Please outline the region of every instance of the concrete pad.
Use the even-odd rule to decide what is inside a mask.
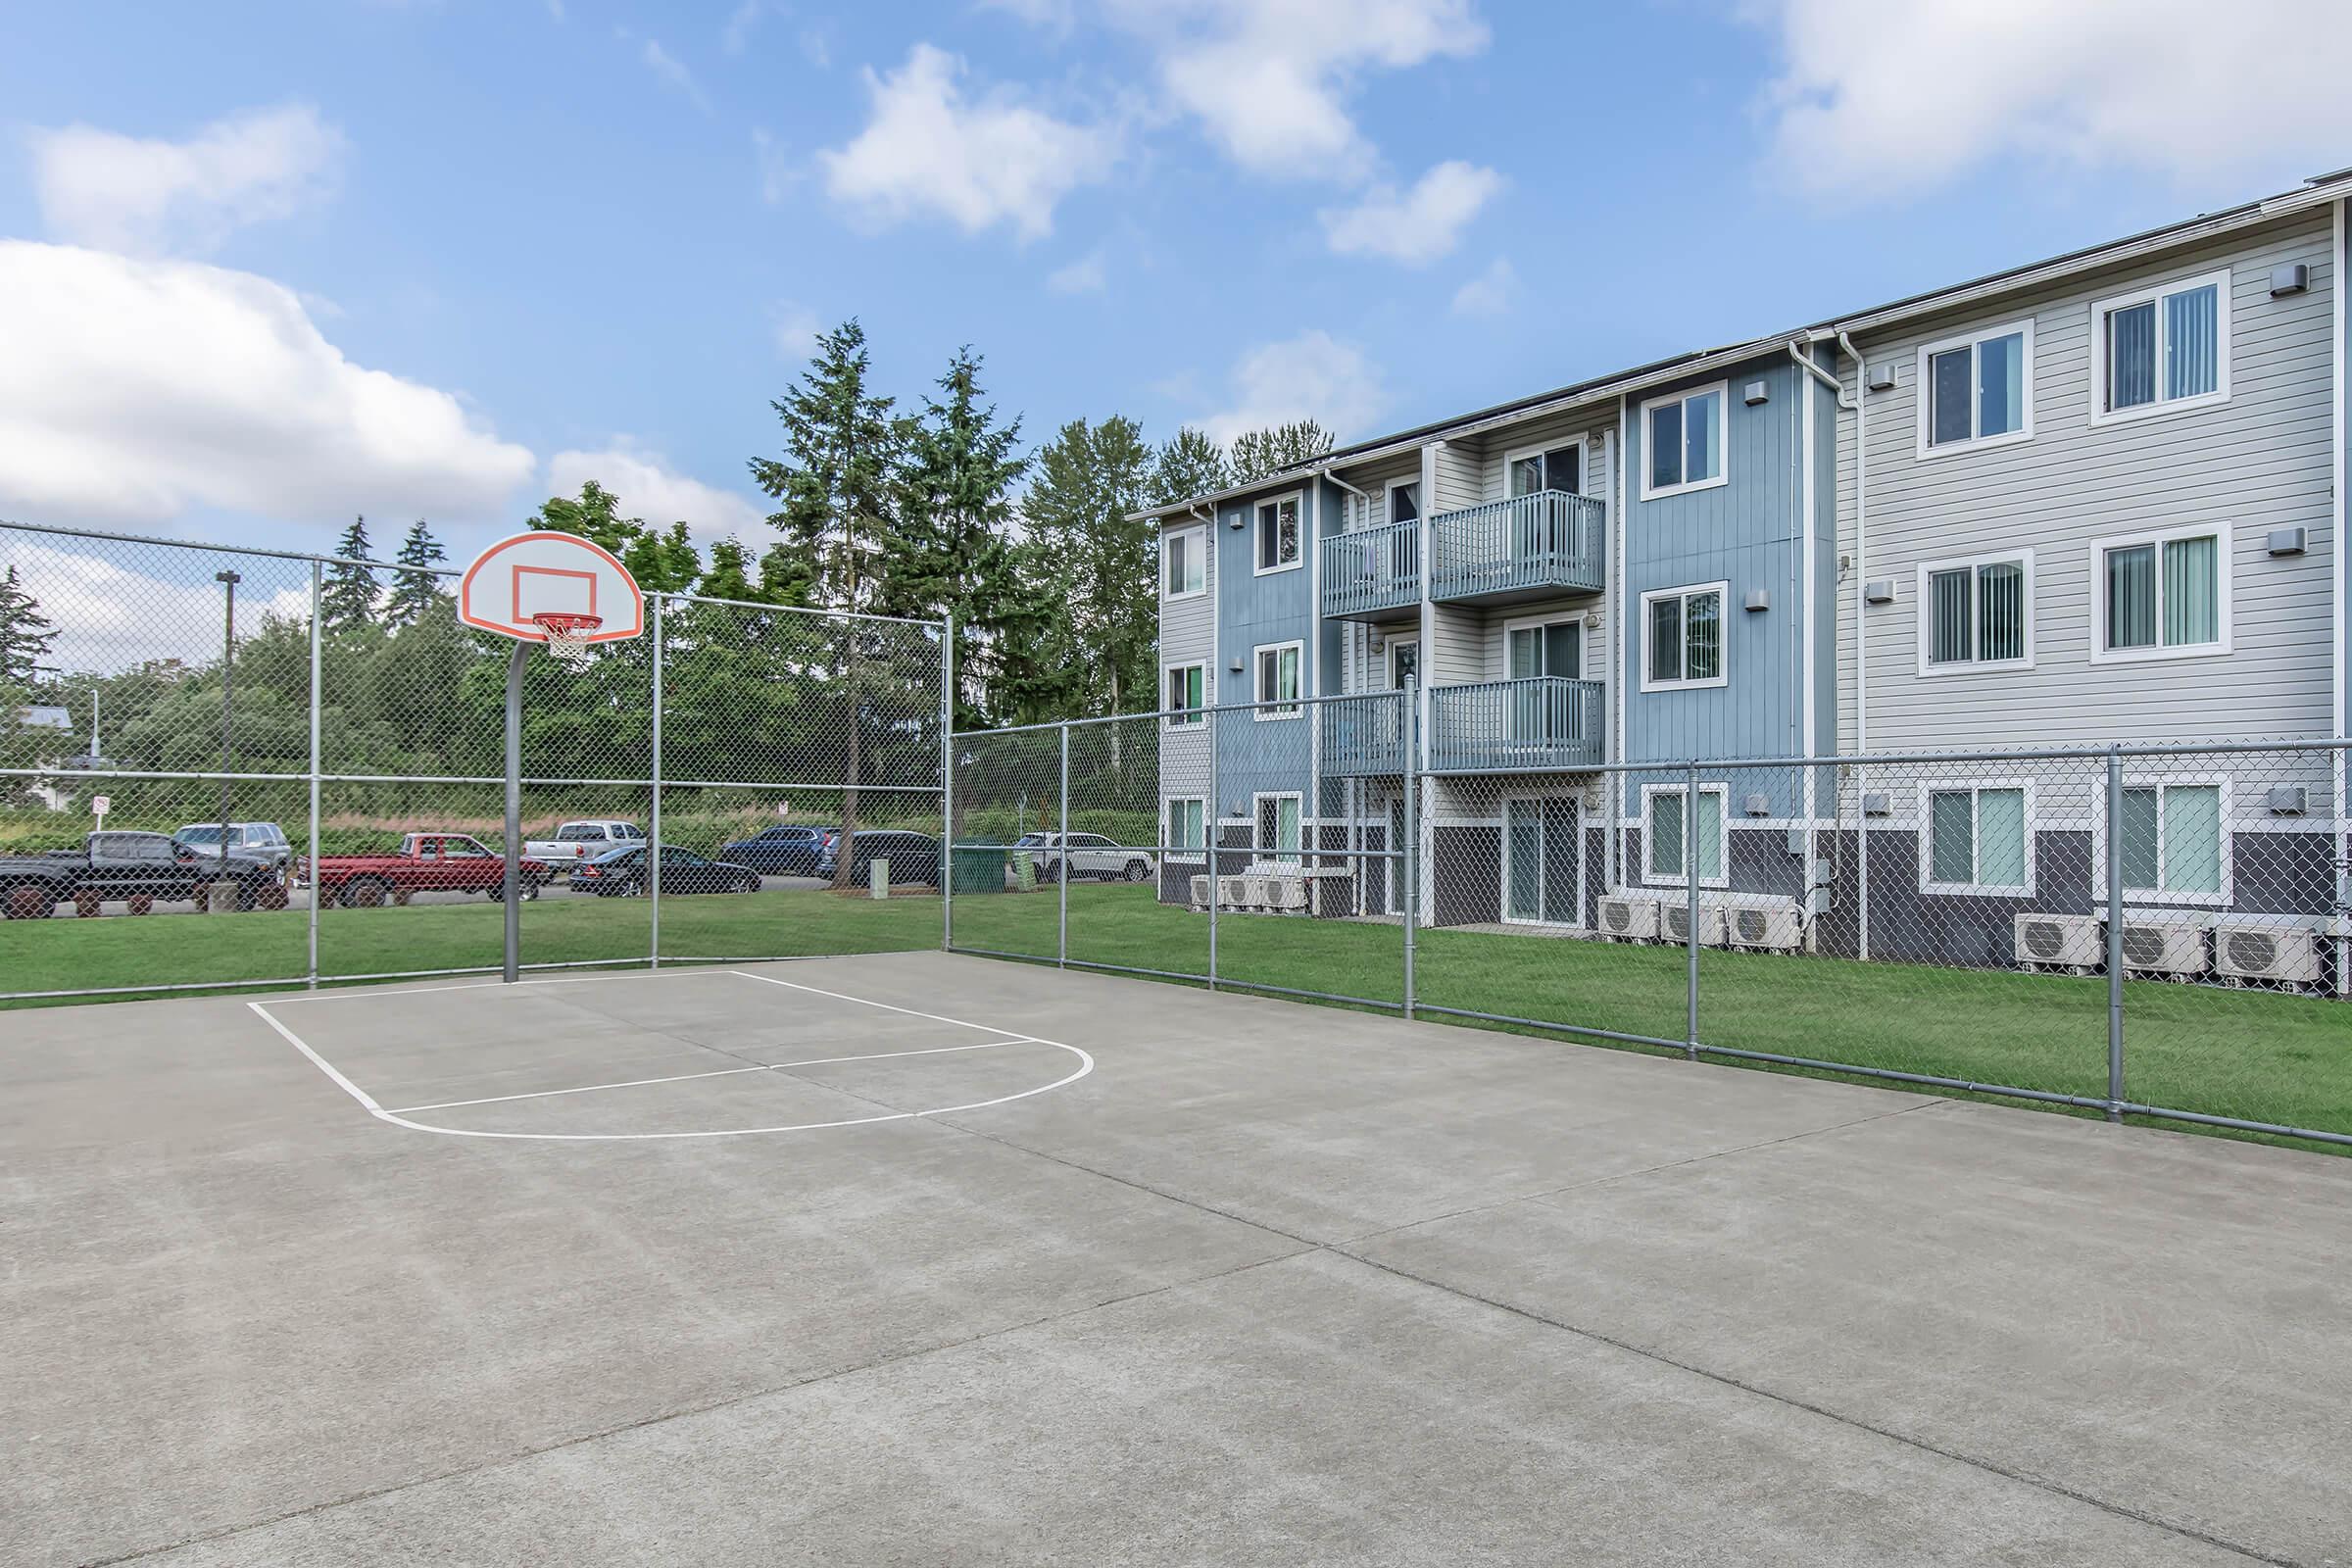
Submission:
[[[766,965],[779,980],[1062,1041],[1096,1054],[1093,1075],[1004,1105],[804,1134],[634,1142],[496,1141],[414,1131],[377,1120],[238,999],[119,1004],[8,1015],[0,1077],[0,1561],[72,1564],[186,1546],[188,1562],[555,1561],[2168,1563],[2351,1556],[2328,1485],[2352,1469],[2342,1353],[2351,1165],[2324,1157],[1100,976],[925,954]],[[788,1044],[805,1030],[893,1053],[969,1036],[710,969],[563,985],[565,1031],[531,991],[281,1002],[273,1014],[415,1068],[455,1026],[492,1078],[549,1083],[640,1054],[731,1073],[651,1090],[667,1126],[788,1102],[887,1108],[1037,1076],[1059,1052],[1042,1046],[735,1075],[726,1041]],[[481,1127],[597,1126],[623,1102],[601,1091],[484,1106]]]
[[[1883,1564],[2201,1565],[2243,1561],[2230,1552],[1320,1253],[1291,1259],[283,1522],[158,1558],[178,1568],[440,1560],[736,1564],[1072,1563],[1692,1564],[1778,1563],[1883,1568]]]
[[[2340,1160],[1981,1106],[1952,1104],[1407,1228],[1352,1245],[1359,1255],[1939,1447],[2295,1562],[2352,1561],[2352,1167]]]

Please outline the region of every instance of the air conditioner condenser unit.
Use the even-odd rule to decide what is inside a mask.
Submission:
[[[1688,902],[1662,902],[1659,906],[1661,940],[1678,945],[1688,945],[1691,939]],[[1697,943],[1702,947],[1723,947],[1726,940],[1725,910],[1721,905],[1703,902],[1698,908]]]
[[[1225,908],[1247,907],[1250,879],[1244,876],[1218,876],[1216,880],[1218,905]]]
[[[1622,942],[1644,942],[1656,939],[1659,932],[1659,905],[1655,900],[1622,896],[1608,896],[1598,899],[1596,906],[1596,921],[1600,935],[1608,940]]]
[[[2275,982],[2298,986],[2317,984],[2321,979],[2321,930],[2317,924],[2302,917],[2254,915],[2218,920],[2213,931],[2215,967],[2227,984],[2240,985],[2249,980]]]
[[[1759,951],[1790,951],[1799,947],[1803,939],[1803,922],[1794,900],[1760,900],[1727,907],[1724,912],[1728,945],[1737,949]]]
[[[2206,941],[2211,922],[2192,918],[2126,914],[2120,943],[2127,974],[2185,980],[2201,976],[2211,969]]]
[[[1190,901],[1195,909],[1205,909],[1210,901],[1212,879],[1204,874],[1195,874],[1190,877]]]
[[[2086,974],[2104,963],[2104,936],[2102,919],[2093,915],[2030,913],[2017,912],[2013,917],[2015,960],[2025,968]]]

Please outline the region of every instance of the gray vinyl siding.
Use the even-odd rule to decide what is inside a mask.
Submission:
[[[1479,478],[1479,501],[1490,501],[1507,498],[1507,454],[1531,447],[1549,448],[1572,440],[1584,443],[1582,494],[1606,498],[1606,471],[1602,450],[1604,433],[1616,428],[1616,410],[1613,404],[1600,406],[1490,433]]]
[[[1377,527],[1387,523],[1388,485],[1396,482],[1417,480],[1422,476],[1419,452],[1412,452],[1375,465],[1342,470],[1341,477],[1367,494],[1368,500],[1359,504],[1341,491],[1339,497],[1358,515],[1354,527]],[[1335,518],[1346,517],[1347,512],[1335,513]]]
[[[1432,645],[1424,650],[1427,678],[1432,685],[1459,685],[1488,679],[1487,637],[1486,614],[1474,608],[1438,605],[1433,607]]]
[[[1897,385],[1868,397],[1868,556],[1838,593],[1840,661],[1851,669],[1859,583],[1893,578],[1895,603],[1858,608],[1867,641],[1870,750],[2313,735],[2331,728],[2332,538],[2333,264],[2329,216],[2304,215],[2030,296],[1983,304],[1861,345],[1869,364],[1892,363]],[[2230,270],[2230,399],[2220,405],[2094,427],[2094,303],[2132,289]],[[2230,653],[2134,663],[2096,663],[2098,541],[2118,534],[2208,524],[2230,528],[2232,586]],[[2034,327],[2031,441],[1923,460],[1918,454],[1918,352],[1923,344],[2031,318]],[[1919,672],[1920,564],[2015,548],[2034,551],[2034,668],[1926,677]],[[1839,440],[1839,532],[1849,538],[1853,520],[1853,442]],[[2264,548],[2269,530],[2290,524],[2311,530],[2307,556],[2272,559]],[[2291,261],[2312,269],[2307,293],[2272,298],[2270,270]],[[1839,738],[1855,740],[1851,678]]]
[[[1219,568],[1226,530],[1211,525],[1205,531],[1206,593],[1173,602],[1162,596],[1159,609],[1159,652],[1154,677],[1162,682],[1152,707],[1165,707],[1164,668],[1171,663],[1200,662],[1205,665],[1203,692],[1214,694],[1217,679],[1216,613]],[[1160,742],[1161,792],[1163,796],[1204,796],[1209,770],[1206,726],[1162,730]],[[1162,532],[1174,532],[1176,525],[1163,521]]]
[[[1431,514],[1473,506],[1485,499],[1484,472],[1489,443],[1481,438],[1463,438],[1441,445],[1435,453],[1435,498],[1425,498],[1425,512]]]

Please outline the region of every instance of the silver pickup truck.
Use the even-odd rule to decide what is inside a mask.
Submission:
[[[644,842],[645,835],[635,822],[618,819],[579,819],[561,824],[554,838],[526,841],[523,854],[548,865],[555,875],[567,877],[575,866],[612,852]]]

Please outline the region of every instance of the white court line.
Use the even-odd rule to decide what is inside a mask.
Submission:
[[[267,999],[270,1005],[348,1000],[363,1000],[435,994],[474,989],[505,988],[504,981],[493,978],[484,980],[464,980],[440,985],[389,988],[360,984]],[[515,988],[590,983],[612,979],[655,979],[709,973],[709,969],[675,968],[671,969],[631,971],[617,969],[592,974],[514,981]]]
[[[979,1050],[1037,1043],[1024,1037],[1018,1040],[1000,1040],[968,1045],[775,1063],[758,1063],[736,1068],[542,1091],[397,1107],[394,1114],[563,1096],[615,1089],[645,1086],[808,1066]]]
[[[616,1134],[529,1133],[452,1128],[410,1120],[400,1111],[386,1109],[267,1009],[287,1001],[324,1000],[311,996],[249,1002],[246,1005],[375,1118],[409,1129],[447,1136],[515,1141],[618,1142],[696,1140],[828,1129],[934,1117],[1007,1103],[1056,1090],[1091,1074],[1097,1063],[1088,1052],[1065,1043],[794,983],[737,970],[722,972],[855,1004],[999,1035],[1004,1038],[968,1047],[882,1054],[928,1054],[946,1051],[989,1048],[1011,1044],[1035,1044],[1061,1050],[1078,1058],[1078,1069],[1051,1083],[997,1098],[960,1104],[819,1122],[699,1131]],[[624,976],[567,977],[519,984],[578,983],[589,978],[620,978]],[[477,985],[420,988],[430,990],[472,989]],[[776,1066],[813,1065],[817,1062],[798,1062]],[[655,978],[651,972],[625,978]],[[748,1068],[720,1070],[726,1072],[760,1070]],[[851,1057],[832,1060],[874,1059]]]

